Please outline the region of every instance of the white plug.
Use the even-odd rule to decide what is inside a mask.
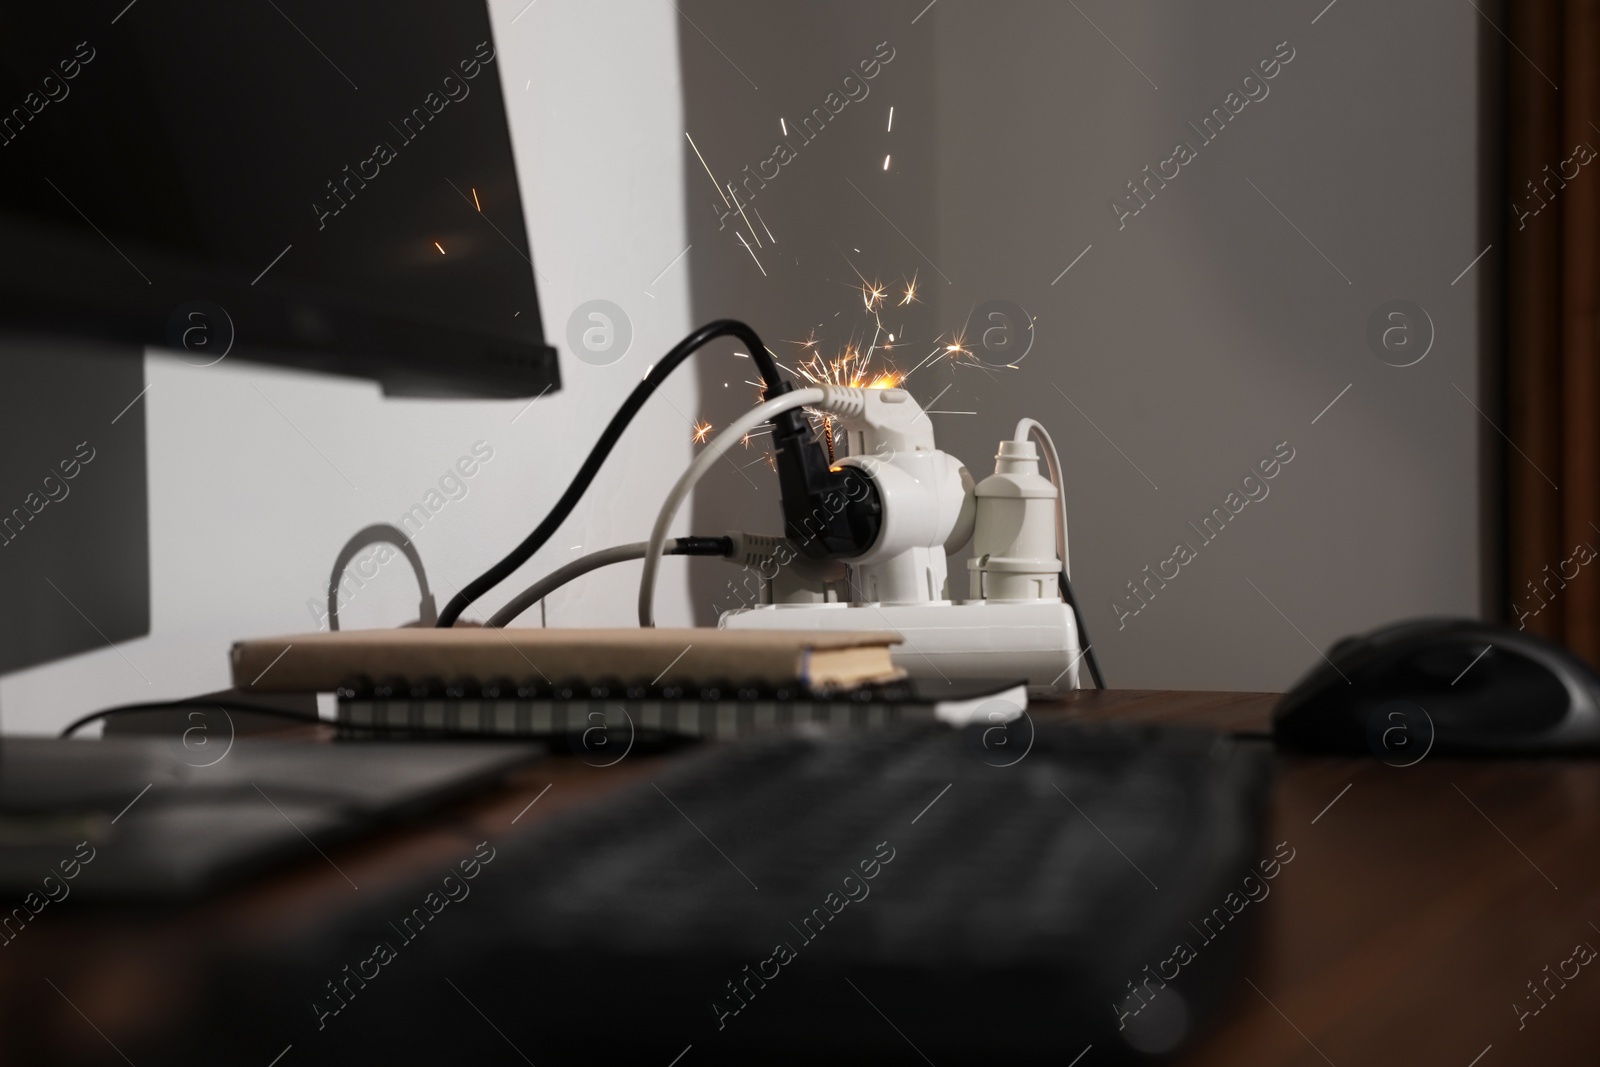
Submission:
[[[974,521],[973,480],[960,461],[935,447],[931,421],[907,390],[897,389],[852,389],[847,396],[830,393],[827,408],[835,414],[849,454],[838,460],[836,466],[858,468],[873,481],[882,504],[882,525],[875,543],[863,554],[849,560],[853,601],[882,604],[950,604],[946,551],[960,549],[970,537]]]
[[[976,519],[973,540],[974,555],[967,564],[971,576],[971,599],[992,602],[1060,600],[1058,577],[1063,567],[1056,553],[1058,518],[1057,490],[1050,480],[1039,473],[1039,453],[1032,440],[1002,440],[996,458],[995,473],[976,486]]]
[[[844,563],[833,560],[814,560],[800,554],[791,541],[781,536],[737,531],[728,531],[734,549],[723,558],[755,571],[760,580],[764,603],[772,606],[805,607],[848,602],[848,573]]]

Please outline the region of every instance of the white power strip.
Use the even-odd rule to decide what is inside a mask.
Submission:
[[[809,517],[790,517],[787,537],[736,533],[730,561],[760,568],[762,604],[724,613],[719,625],[730,628],[894,631],[902,640],[891,650],[896,663],[917,679],[1025,680],[1031,695],[1048,696],[1079,687],[1079,661],[1086,653],[1073,610],[1058,592],[1066,567],[1066,519],[1059,459],[1044,427],[1028,418],[996,449],[994,474],[977,484],[956,458],[938,449],[930,420],[906,390],[825,386],[786,394],[759,407],[719,435],[674,488],[655,525],[641,593],[641,624],[649,625],[653,566],[676,508],[700,474],[754,424],[801,405],[834,420],[832,440],[840,449],[829,470],[858,472],[856,483],[874,500],[880,520],[871,544],[844,558],[817,551],[819,532],[856,497],[844,492],[822,495]],[[967,600],[957,603],[947,569],[947,556],[970,546]],[[1051,477],[1040,475],[1041,458]]]
[[[903,641],[891,649],[894,662],[915,678],[932,680],[965,678],[1026,679],[1030,696],[1047,697],[1079,687],[1080,651],[1077,630],[1070,606],[1059,601],[975,602],[958,604],[870,605],[834,603],[813,605],[765,605],[726,612],[718,623],[723,628],[757,629],[893,630]]]

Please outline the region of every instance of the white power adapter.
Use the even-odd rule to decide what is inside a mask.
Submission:
[[[1058,489],[1038,471],[1038,452],[1032,440],[1009,440],[1000,442],[995,473],[976,486],[976,521],[972,542],[974,555],[967,563],[971,576],[971,599],[991,602],[1059,600],[1058,579],[1064,563],[1057,556]]]

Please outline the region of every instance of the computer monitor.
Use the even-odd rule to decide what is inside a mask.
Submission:
[[[376,379],[393,395],[533,396],[558,384],[555,354],[544,339],[493,39],[484,0],[352,0],[330,5],[291,0],[240,5],[191,0],[33,5],[0,36],[0,241],[0,322],[8,328],[142,345],[186,347],[194,356],[259,359]]]
[[[0,674],[147,634],[150,610],[142,355],[147,345],[177,349],[190,364],[246,359],[375,380],[389,396],[533,397],[559,387],[555,354],[544,337],[494,42],[484,0],[274,0],[242,5],[186,0],[107,0],[69,5],[32,4],[0,34],[0,318],[0,382],[10,402],[0,437]]]

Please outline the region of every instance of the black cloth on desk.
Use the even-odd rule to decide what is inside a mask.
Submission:
[[[460,862],[218,974],[192,1049],[163,1049],[166,1062],[262,1062],[291,1042],[296,1063],[528,1061],[539,1064],[661,1063],[849,1063],[884,1053],[912,1063],[911,1045],[933,1063],[1066,1063],[1092,1045],[1094,1063],[1170,1048],[1193,1035],[1219,1001],[1256,913],[1256,889],[1286,861],[1263,841],[1269,752],[1203,732],[1147,727],[1023,723],[1006,728],[919,726],[872,734],[805,732],[705,748],[646,781],[464,855]]]

